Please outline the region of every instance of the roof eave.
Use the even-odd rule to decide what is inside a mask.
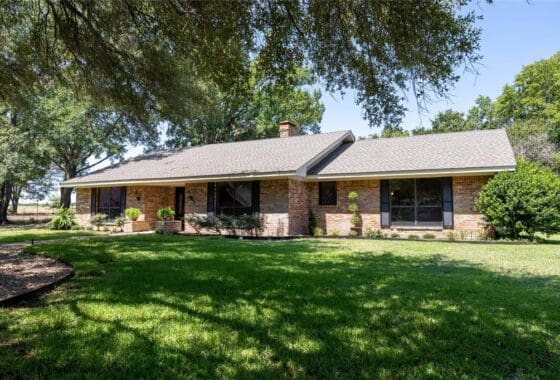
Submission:
[[[188,183],[214,182],[217,181],[231,181],[254,180],[264,179],[268,180],[290,178],[298,178],[297,171],[289,171],[286,172],[252,173],[245,173],[226,175],[205,176],[193,177],[161,178],[131,179],[107,181],[93,181],[73,183],[61,183],[60,188],[82,188],[99,187],[118,186],[143,185],[156,186],[160,185],[165,186],[180,185]]]
[[[467,168],[456,168],[436,169],[414,170],[383,172],[355,173],[345,173],[319,174],[307,175],[304,180],[308,181],[339,180],[350,180],[354,179],[358,180],[367,179],[392,179],[403,178],[426,177],[455,176],[471,176],[495,174],[499,172],[515,170],[515,165],[507,165],[505,166]]]

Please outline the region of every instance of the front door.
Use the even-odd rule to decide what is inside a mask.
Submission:
[[[184,225],[185,203],[185,187],[176,187],[175,196],[175,220],[181,220],[182,222],[182,229],[184,229]]]

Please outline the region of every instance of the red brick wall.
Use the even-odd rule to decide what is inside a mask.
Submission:
[[[192,214],[198,215],[200,217],[207,216],[207,183],[194,183],[190,184],[185,184],[185,216]],[[185,231],[189,233],[195,233],[196,231],[187,223],[185,223]]]
[[[301,235],[308,234],[308,221],[309,203],[308,188],[305,182],[298,180],[289,180],[288,185],[288,191],[289,205],[288,209],[289,219],[289,235]]]
[[[288,199],[289,189],[289,184],[288,180],[268,180],[260,182],[260,212],[263,217],[265,225],[265,229],[262,233],[263,236],[288,236],[290,221],[288,216],[289,210],[289,203]]]
[[[456,230],[473,231],[478,231],[485,225],[481,214],[477,213],[474,209],[475,200],[482,187],[492,176],[464,176],[462,177],[453,177],[452,185],[453,187],[454,229]]]
[[[348,197],[348,193],[355,190],[359,196],[359,208],[362,219],[363,229],[364,234],[368,229],[375,230],[380,228],[380,180],[361,180],[359,181],[337,181],[336,189],[337,191],[337,206],[319,206],[319,185],[316,181],[308,183],[310,207],[314,213],[318,221],[318,226],[322,228],[326,234],[332,234],[334,230],[342,235],[346,235],[349,233],[351,226],[350,220],[352,215],[348,210],[349,202]]]

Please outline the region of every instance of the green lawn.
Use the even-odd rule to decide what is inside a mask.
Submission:
[[[0,244],[24,242],[29,242],[32,240],[45,240],[58,239],[77,236],[91,236],[99,233],[92,231],[65,231],[33,228],[31,229],[23,229],[8,228],[4,229],[0,229]]]
[[[560,372],[560,245],[517,245],[428,242],[338,240],[249,241],[173,236],[144,235],[109,239],[75,241],[37,246],[31,249],[61,258],[76,265],[77,276],[48,296],[43,306],[0,310],[0,377],[181,378],[367,377],[442,378],[556,378]]]

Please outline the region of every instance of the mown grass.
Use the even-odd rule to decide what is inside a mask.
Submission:
[[[0,229],[0,244],[16,243],[21,242],[31,242],[31,241],[59,239],[78,236],[92,236],[100,233],[92,231],[67,231],[43,229],[25,229],[7,228],[5,229]]]
[[[367,377],[444,378],[493,378],[556,377],[560,371],[560,245],[513,245],[394,241],[302,240],[272,242],[148,235],[47,244],[30,248],[75,264],[77,277],[48,296],[43,306],[3,309],[0,313],[0,377],[183,378]]]

